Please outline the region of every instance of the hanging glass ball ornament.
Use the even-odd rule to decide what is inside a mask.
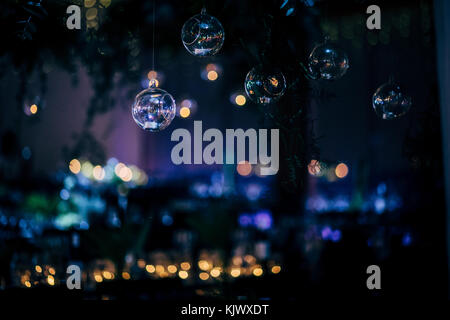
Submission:
[[[406,114],[409,110],[412,104],[412,100],[410,96],[406,95],[398,84],[391,80],[387,83],[386,83],[379,87],[373,96],[372,101],[374,110],[379,117],[385,120],[390,120],[398,118]]]
[[[136,96],[135,101],[132,107],[132,114],[133,118],[139,127],[147,131],[157,132],[163,130],[171,123],[175,116],[176,112],[176,104],[174,98],[166,91],[156,87],[156,81],[151,81],[149,88],[142,91]]]
[[[207,56],[213,56],[220,50],[223,45],[225,37],[225,33],[220,21],[216,18],[206,13],[206,9],[204,7],[200,13],[192,17],[183,25],[181,33],[182,42],[185,47],[192,55],[200,57]]]
[[[341,78],[347,71],[349,67],[349,60],[347,54],[343,50],[329,42],[329,38],[326,38],[324,43],[320,44],[315,47],[310,55],[308,63],[309,70],[314,78],[318,79],[335,80]]]
[[[245,92],[252,101],[259,104],[266,105],[277,101],[282,97],[286,89],[286,81],[283,73],[277,70],[266,70],[261,67],[254,67],[247,75],[244,84]]]

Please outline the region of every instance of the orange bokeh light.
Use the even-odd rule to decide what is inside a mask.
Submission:
[[[347,165],[343,163],[338,164],[335,170],[335,173],[338,178],[345,178],[348,174],[349,170]]]
[[[252,165],[247,161],[241,161],[237,166],[237,171],[239,175],[243,176],[247,176],[251,174],[252,170]]]

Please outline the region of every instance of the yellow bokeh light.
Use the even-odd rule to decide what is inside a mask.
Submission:
[[[93,172],[92,173],[94,178],[99,181],[104,179],[105,175],[105,170],[99,165],[98,165],[93,168]]]
[[[244,258],[245,261],[249,264],[254,264],[256,262],[256,258],[254,256],[250,255],[246,255]]]
[[[93,165],[88,161],[87,161],[83,163],[81,167],[81,171],[84,176],[90,178],[92,175]]]
[[[185,279],[188,278],[188,272],[183,270],[181,271],[179,271],[178,275],[181,279]]]
[[[208,80],[213,81],[217,80],[218,76],[218,73],[214,70],[210,70],[212,71],[208,71],[207,76]]]
[[[147,265],[146,267],[146,271],[149,273],[154,273],[156,269],[153,265]]]
[[[52,286],[55,284],[55,280],[53,276],[51,275],[50,274],[47,278],[47,283]]]
[[[174,265],[169,265],[167,268],[168,272],[173,274],[174,273],[178,272],[177,271],[177,267]]]
[[[115,166],[114,171],[116,175],[116,176],[120,177],[120,172],[123,167],[125,167],[125,164],[120,162]]]
[[[239,106],[241,106],[245,105],[246,101],[246,97],[242,95],[237,95],[235,99],[235,103]]]
[[[30,110],[31,114],[36,114],[38,110],[38,108],[36,104],[34,104],[30,106]]]
[[[31,282],[27,280],[28,281],[24,281],[26,282],[24,283],[26,287],[30,288],[31,286]]]
[[[42,267],[38,265],[35,266],[35,271],[39,273],[43,272],[42,271]]]
[[[97,0],[84,0],[84,6],[87,8],[93,7],[95,5],[96,1]]]
[[[92,20],[96,18],[98,14],[98,12],[97,8],[89,8],[86,12],[86,19],[88,20]]]
[[[184,118],[190,117],[189,116],[191,112],[190,109],[186,107],[182,107],[179,112],[181,117]]]
[[[108,280],[112,279],[113,278],[113,274],[111,272],[107,271],[103,271],[103,273],[102,273],[104,278]]]
[[[95,274],[94,277],[95,281],[99,283],[103,281],[103,277],[99,274]]]
[[[215,278],[220,276],[221,273],[221,269],[216,267],[217,268],[213,268],[210,273],[212,277],[216,277]]]
[[[209,274],[205,272],[201,272],[199,275],[199,277],[201,280],[205,280],[209,279]]]
[[[141,176],[142,174],[141,170],[137,167],[133,165],[131,166],[130,167],[130,168],[132,172],[132,174],[133,180],[137,182],[141,180]]]
[[[138,259],[137,262],[138,267],[142,269],[143,268],[147,265],[146,264],[145,260],[141,259]]]
[[[240,276],[241,272],[240,268],[232,268],[230,273],[232,277],[234,277],[235,278]]]
[[[252,165],[247,161],[241,161],[237,166],[237,171],[239,175],[243,176],[247,176],[251,174],[252,170]]]
[[[189,270],[191,267],[190,263],[188,262],[182,262],[180,265],[182,270]]]
[[[261,276],[263,273],[263,269],[259,267],[257,267],[253,269],[253,275],[257,277]]]
[[[52,267],[51,266],[48,270],[51,275],[55,275],[55,269]]]
[[[338,178],[345,178],[348,174],[349,170],[347,165],[343,163],[339,163],[341,164],[338,164],[335,170],[335,173]]]
[[[148,177],[146,173],[142,171],[139,171],[139,176],[136,181],[138,185],[143,185],[147,184],[148,180]],[[134,178],[134,175],[133,176]]]
[[[111,5],[111,0],[100,0],[100,2],[103,6],[104,7],[106,8],[109,7],[110,3]]]
[[[127,272],[122,272],[122,278],[126,280],[129,280],[131,277],[129,273]]]
[[[123,166],[120,170],[118,175],[124,182],[128,182],[132,180],[133,176],[132,170],[126,166]]]
[[[276,274],[280,273],[281,269],[281,267],[279,266],[273,266],[271,270],[273,274]]]
[[[233,265],[239,266],[242,265],[243,261],[242,257],[238,256],[236,256],[232,258]]]
[[[209,265],[208,261],[204,260],[200,260],[198,263],[198,265],[201,270],[205,270],[205,271],[210,269],[210,263]]]
[[[74,159],[70,161],[69,166],[69,170],[74,174],[78,174],[80,172],[81,168],[81,164],[79,160],[75,159]]]
[[[164,266],[162,265],[156,265],[155,269],[157,273],[161,274],[165,272],[164,270]]]

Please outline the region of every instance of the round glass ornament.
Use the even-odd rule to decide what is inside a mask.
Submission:
[[[169,126],[176,114],[176,104],[174,98],[169,93],[162,89],[156,87],[155,82],[152,82],[149,88],[142,91],[136,96],[132,109],[132,114],[133,118],[139,127],[146,131],[157,132],[162,130]]]
[[[181,38],[184,46],[192,55],[200,57],[211,56],[215,55],[222,48],[225,38],[225,33],[223,27],[218,19],[206,13],[206,9],[204,7],[200,13],[192,17],[183,25],[181,33]]]
[[[372,98],[372,102],[374,111],[381,119],[388,120],[396,119],[403,116],[410,110],[412,103],[411,97],[405,94],[402,89],[399,85],[390,80],[389,82],[384,84],[377,89]]]
[[[253,102],[263,105],[267,105],[275,102],[281,98],[284,94],[287,86],[286,84],[286,80],[282,72],[277,70],[266,70],[260,67],[255,67],[248,72],[244,84],[244,88],[247,95]]]
[[[309,57],[308,62],[308,67],[310,72],[313,77],[317,79],[334,80],[341,78],[347,71],[349,67],[349,60],[347,54],[341,49],[333,44],[329,42],[327,37],[324,42],[316,46],[313,50]]]

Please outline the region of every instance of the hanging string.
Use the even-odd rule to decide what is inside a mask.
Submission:
[[[156,21],[155,6],[155,0],[153,0],[153,12],[152,31],[152,71],[155,72],[156,72],[155,67],[155,28],[156,24],[155,19]],[[149,79],[149,87],[156,87],[157,85],[157,83],[156,76],[153,78]]]
[[[152,43],[153,41],[152,48],[152,70],[156,71],[155,70],[155,24],[156,26],[155,21],[155,0],[153,0],[153,25],[152,30],[153,28]]]

